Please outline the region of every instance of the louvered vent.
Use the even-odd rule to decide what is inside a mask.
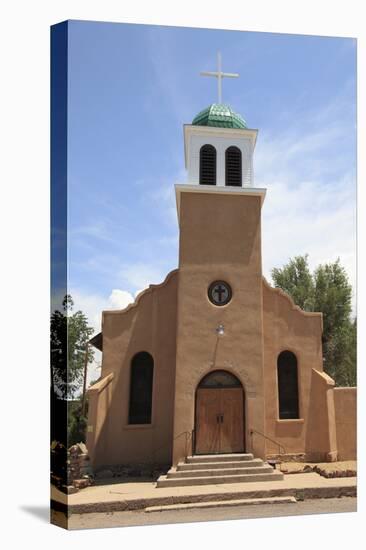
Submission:
[[[226,177],[225,182],[226,186],[242,186],[242,157],[240,149],[234,146],[230,146],[226,151],[225,156],[225,162],[226,170],[225,168]]]
[[[211,145],[203,145],[200,150],[200,185],[216,185],[216,149]]]

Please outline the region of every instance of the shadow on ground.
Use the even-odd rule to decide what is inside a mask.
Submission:
[[[143,476],[135,477],[120,477],[116,476],[111,478],[100,478],[95,479],[93,485],[98,486],[111,485],[115,484],[132,483],[140,483],[138,482],[144,483],[148,482],[151,483],[156,481],[158,476],[150,477],[146,476],[142,477]]]
[[[21,510],[31,515],[32,515],[43,522],[49,523],[50,521],[50,510],[49,506],[40,506],[24,505],[19,507]]]

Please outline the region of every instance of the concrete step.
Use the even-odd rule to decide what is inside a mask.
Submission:
[[[273,468],[269,464],[253,467],[247,467],[245,466],[234,468],[206,469],[201,469],[184,471],[174,468],[170,469],[167,473],[167,478],[202,477],[213,476],[218,477],[216,476],[236,475],[249,474],[270,473],[274,472]],[[247,464],[244,461],[243,464]]]
[[[171,487],[196,486],[201,485],[237,483],[250,482],[273,481],[278,481],[283,480],[283,473],[272,471],[272,473],[255,474],[257,473],[250,474],[230,475],[215,476],[191,477],[175,478],[177,477],[169,478],[165,475],[159,477],[156,484],[156,488]]]
[[[177,466],[177,470],[182,471],[213,469],[231,468],[246,467],[256,467],[263,466],[264,464],[263,460],[259,458],[252,459],[254,460],[238,461],[214,462],[205,462],[201,463],[195,462],[191,463],[179,462]]]
[[[230,507],[248,505],[273,504],[292,504],[296,503],[295,497],[289,496],[283,497],[274,497],[252,498],[245,499],[221,500],[206,502],[202,502],[179,504],[155,506],[146,507],[144,511],[148,513],[152,512],[175,511],[189,509],[216,508],[214,507]]]
[[[198,455],[188,456],[186,460],[187,463],[192,463],[215,462],[241,461],[253,460],[253,454],[249,453],[234,453],[230,454],[220,454]]]

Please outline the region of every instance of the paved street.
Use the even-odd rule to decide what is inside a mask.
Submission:
[[[356,512],[356,497],[343,497],[341,498],[308,500],[294,504],[259,505],[247,506],[240,506],[232,508],[221,507],[208,509],[171,511],[148,513],[143,511],[127,512],[95,513],[72,515],[69,524],[69,529],[78,529],[131,526],[148,525],[172,523],[183,523],[214,520],[226,520],[283,516],[330,513],[351,512]]]

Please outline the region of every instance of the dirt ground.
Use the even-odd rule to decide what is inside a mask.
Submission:
[[[181,523],[189,523],[193,522],[257,518],[317,514],[323,514],[345,512],[357,512],[357,499],[352,497],[343,497],[341,498],[332,498],[308,500],[294,504],[278,504],[243,506],[231,508],[221,507],[208,509],[202,509],[156,512],[148,514],[143,510],[124,512],[95,513],[81,514],[72,514],[68,522],[68,530],[80,529],[133,526]]]
[[[339,462],[327,463],[312,463],[306,462],[302,463],[298,462],[283,462],[278,467],[283,473],[288,474],[305,473],[314,471],[326,478],[341,477],[352,477],[357,475],[357,461],[337,461]]]

